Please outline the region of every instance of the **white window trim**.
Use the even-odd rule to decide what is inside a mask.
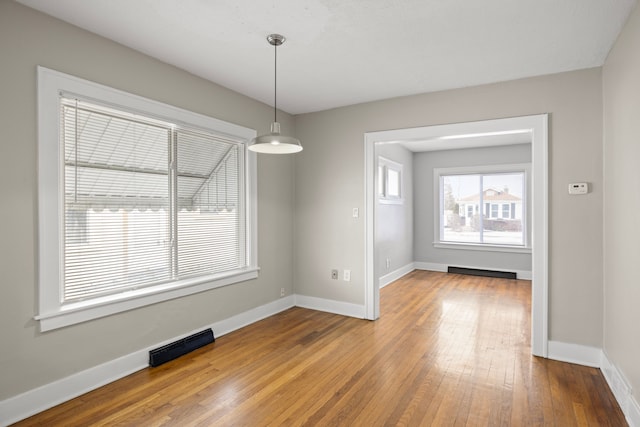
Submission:
[[[495,252],[518,253],[532,253],[532,249],[529,247],[506,245],[464,243],[450,242],[439,242],[437,241],[432,243],[435,248],[446,249],[469,250],[480,251]]]
[[[404,178],[403,173],[403,165],[381,156],[378,156],[378,166],[382,166],[383,174],[383,192],[378,194],[378,201],[382,204],[404,204],[403,183]],[[388,171],[390,169],[398,172],[399,180],[399,195],[397,196],[388,195]]]
[[[165,285],[131,291],[83,302],[62,305],[60,260],[62,248],[61,223],[63,219],[60,208],[63,204],[62,195],[58,189],[63,183],[59,138],[60,93],[69,93],[130,110],[174,122],[211,130],[237,140],[248,141],[257,135],[255,130],[185,110],[39,66],[37,70],[38,76],[38,185],[39,233],[38,240],[39,270],[38,286],[39,294],[39,312],[34,318],[40,322],[41,331],[51,330],[120,312],[256,278],[259,270],[257,255],[257,200],[256,155],[245,148],[246,214],[248,243],[247,247],[248,267],[238,271],[178,281]]]
[[[464,167],[434,168],[433,172],[434,192],[434,240],[433,244],[434,248],[449,249],[521,253],[531,253],[531,231],[529,227],[530,221],[530,201],[528,200],[530,172],[531,167],[530,163],[487,165]],[[502,245],[479,243],[463,243],[442,241],[440,234],[440,226],[443,222],[442,212],[441,208],[443,201],[443,196],[440,186],[440,179],[441,175],[508,173],[511,172],[524,172],[524,190],[523,199],[524,209],[523,214],[524,240],[524,245]]]

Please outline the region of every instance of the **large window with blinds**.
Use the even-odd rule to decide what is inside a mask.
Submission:
[[[117,305],[130,310],[133,301],[139,306],[256,277],[252,199],[252,173],[246,143],[252,133],[242,128],[111,89],[93,84],[46,69],[39,69],[39,79],[51,83],[50,94],[41,94],[40,104],[46,104],[56,118],[55,128],[40,134],[40,150],[55,152],[55,157],[46,158],[40,153],[40,192],[51,191],[51,172],[55,170],[56,204],[47,203],[48,196],[41,193],[40,216],[54,213],[58,221],[41,224],[41,256],[46,256],[44,271],[55,276],[40,277],[41,301],[39,318],[44,330],[117,312]],[[51,257],[56,259],[57,268],[52,269]],[[47,128],[54,120],[40,124]]]

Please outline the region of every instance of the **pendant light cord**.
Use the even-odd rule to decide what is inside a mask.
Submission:
[[[277,116],[276,118],[277,110],[277,43],[275,43],[274,46],[274,122],[277,122]]]

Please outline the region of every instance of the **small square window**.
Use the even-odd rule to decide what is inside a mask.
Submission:
[[[378,157],[378,194],[379,202],[385,204],[399,204],[403,203],[402,194],[402,164],[394,162],[383,157]]]

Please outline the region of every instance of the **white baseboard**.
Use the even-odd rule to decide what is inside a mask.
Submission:
[[[602,354],[602,350],[598,348],[576,344],[553,341],[548,341],[548,358],[555,360],[587,366],[599,368],[601,364]]]
[[[444,264],[427,262],[421,262],[416,261],[414,264],[415,269],[422,270],[434,271],[439,272],[447,272],[448,265]]]
[[[593,367],[600,368],[607,383],[623,412],[630,427],[640,427],[640,406],[633,396],[631,387],[617,368],[611,363],[603,350],[598,348],[580,345],[554,341],[549,341],[548,346],[548,356],[550,359]]]
[[[365,316],[365,310],[364,305],[361,305],[326,299],[301,295],[295,295],[295,306],[326,312],[363,319]]]
[[[175,341],[209,327],[214,331],[214,335],[218,337],[285,310],[294,306],[295,297],[291,295],[272,302],[202,328],[134,352],[130,354],[69,376],[5,400],[0,402],[0,426],[4,427],[50,408],[133,373],[148,366],[150,350]]]
[[[414,263],[412,262],[383,276],[379,278],[379,288],[382,288],[406,275],[414,270],[415,270]]]
[[[286,310],[295,306],[295,295],[290,295],[231,317],[215,323],[210,326],[214,332],[216,337],[225,335],[236,330]],[[168,342],[173,342],[173,339]]]
[[[135,372],[148,366],[148,350],[141,350],[61,379],[10,398],[0,402],[0,426],[4,427],[55,406]]]
[[[413,263],[415,269],[432,271],[443,272],[447,272],[449,264],[436,263],[428,262],[417,262],[417,261]],[[504,269],[488,268],[496,271],[515,272],[518,280],[532,280],[532,272],[525,270]],[[475,269],[487,269],[487,267],[477,266],[468,266],[456,264],[455,266],[457,267]]]
[[[630,427],[640,427],[640,406],[632,394],[632,390],[625,378],[621,373],[609,360],[605,352],[603,350],[602,355],[600,368],[610,388],[622,410]]]
[[[640,427],[640,405],[636,399],[632,395],[628,403],[627,412],[625,412],[626,419],[630,427]]]

